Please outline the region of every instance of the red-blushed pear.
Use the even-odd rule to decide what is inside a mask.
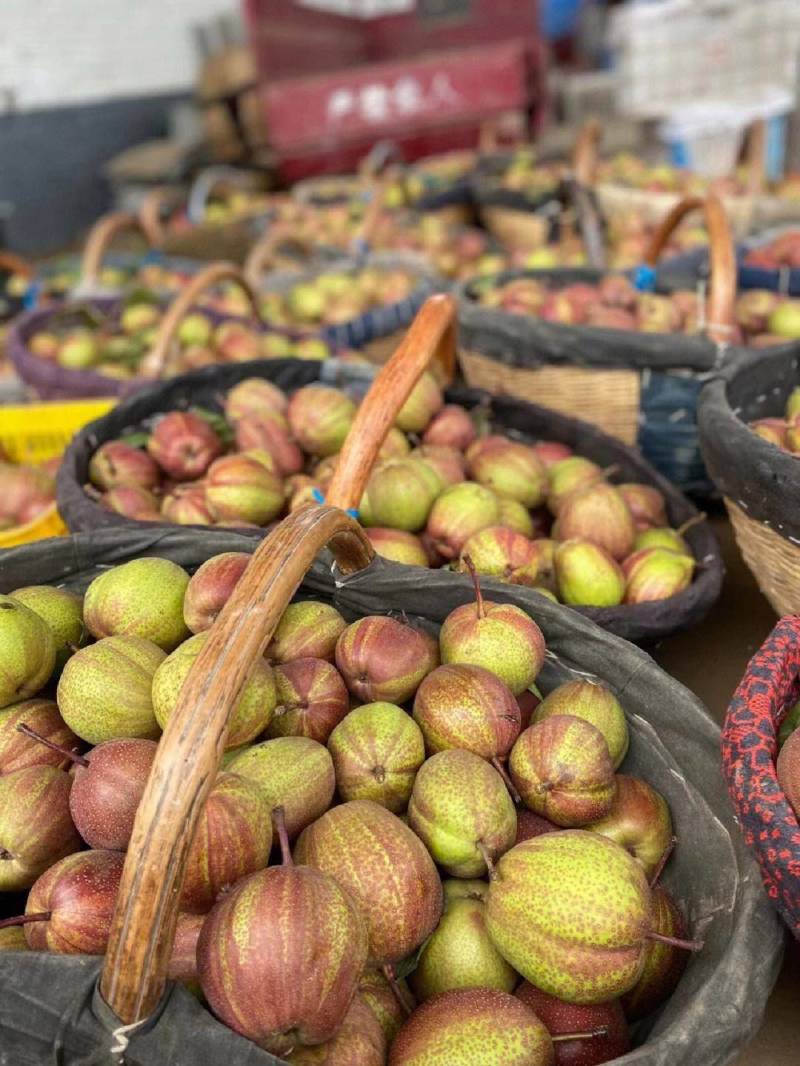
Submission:
[[[560,442],[555,441],[541,440],[531,446],[544,465],[548,469],[556,463],[572,456],[573,452],[571,447]]]
[[[602,834],[623,847],[641,863],[650,880],[660,868],[663,859],[671,851],[673,839],[673,828],[669,808],[663,796],[641,779],[620,773],[616,778],[617,788],[613,804],[604,817],[586,826],[590,830]]]
[[[320,457],[326,457],[339,452],[350,429],[357,408],[352,400],[341,390],[320,385],[309,385],[295,392],[288,404],[287,416],[293,437],[308,454]]]
[[[513,748],[509,760],[511,778],[525,805],[536,813],[563,827],[582,826],[608,815],[617,792],[613,766],[607,745],[602,733],[587,721],[570,715],[552,715],[530,726],[519,738]]]
[[[391,985],[381,970],[374,967],[366,967],[358,985],[358,994],[367,1005],[380,1024],[388,1045],[392,1042],[407,1016],[407,1010],[402,1006]],[[411,1010],[416,1004],[405,980],[401,979],[396,982],[403,1001]]]
[[[330,1041],[313,1046],[300,1046],[288,1055],[287,1061],[294,1066],[386,1066],[387,1040],[380,1023],[361,993],[357,992],[337,1033]]]
[[[115,851],[126,851],[129,842],[137,809],[145,788],[157,749],[156,742],[144,739],[126,738],[102,742],[84,756],[57,746],[24,723],[19,728],[29,738],[58,753],[74,765],[72,789],[69,798],[69,808],[76,828],[85,842],[93,848]]]
[[[475,424],[466,409],[459,405],[451,404],[446,404],[434,416],[425,429],[423,435],[424,444],[450,447],[463,451],[472,443],[477,434]]]
[[[337,642],[335,655],[337,668],[344,678],[351,693],[360,700],[367,702],[383,701],[402,704],[413,695],[423,678],[439,664],[439,649],[437,640],[422,629],[403,621],[386,616],[365,616],[349,625],[341,634]]]
[[[423,445],[413,449],[410,453],[411,458],[424,461],[437,473],[443,486],[447,487],[464,482],[466,475],[464,459],[462,454],[456,449],[433,445]]]
[[[196,634],[210,628],[222,608],[230,598],[251,557],[248,553],[234,552],[227,552],[212,557],[202,564],[190,579],[185,591],[183,606],[184,621],[191,632]]]
[[[533,508],[544,502],[548,489],[548,479],[545,466],[530,446],[499,436],[490,436],[476,441],[467,451],[467,458],[470,474],[473,479],[489,488],[499,496],[506,496],[518,501],[528,508]]]
[[[653,889],[653,899],[654,929],[663,939],[649,941],[645,949],[644,964],[637,982],[622,998],[622,1006],[629,1021],[635,1021],[649,1014],[664,1002],[675,990],[688,962],[687,952],[679,945],[687,935],[686,923],[680,908],[666,890],[657,885]],[[670,943],[670,938],[677,938],[678,944]]]
[[[202,481],[183,485],[177,486],[162,499],[161,513],[166,520],[180,525],[210,525],[214,524],[215,519],[205,500],[205,485]]]
[[[303,831],[295,847],[295,861],[315,868],[333,877],[357,902],[368,932],[369,957],[373,965],[387,967],[386,977],[393,979],[393,966],[414,951],[436,927],[442,911],[442,886],[434,863],[422,840],[396,816],[372,801],[358,800],[333,807]]]
[[[293,863],[278,811],[276,822],[284,864],[267,868],[243,880],[214,906],[203,926],[197,945],[197,961],[202,990],[212,1010],[223,1022],[264,1049],[283,1056],[299,1045],[315,1045],[333,1039],[344,1021],[366,961],[368,948],[367,927],[359,904],[341,882],[319,869]]]
[[[684,591],[690,586],[696,563],[693,556],[658,547],[641,548],[627,557],[622,564],[622,569],[626,579],[625,603],[632,604],[652,602],[670,598]]]
[[[0,926],[23,925],[29,948],[35,951],[46,951],[63,954],[103,955],[106,950],[125,857],[117,852],[93,850],[68,855],[49,867],[34,883],[28,896],[25,915],[0,922]]]
[[[279,475],[273,472],[253,452],[227,455],[214,461],[208,471],[205,482],[205,502],[218,524],[236,525],[241,522],[252,523],[261,526],[265,525],[281,513],[285,502],[283,482]]]
[[[344,680],[332,664],[322,659],[301,658],[276,666],[274,672],[277,695],[277,705],[266,732],[267,737],[294,736],[308,737],[323,744],[327,742],[331,732],[350,710],[350,698]]]
[[[580,456],[571,456],[550,465],[547,470],[549,482],[549,491],[547,505],[552,514],[557,515],[564,499],[571,493],[577,489],[600,482],[604,476],[603,470],[595,463],[590,460]]]
[[[532,722],[538,722],[555,715],[572,715],[585,720],[600,730],[607,744],[615,771],[619,767],[628,751],[629,743],[629,733],[624,711],[619,701],[609,689],[598,682],[575,678],[558,686],[550,692],[534,711]]]
[[[593,1038],[565,1039],[554,1042],[555,1059],[554,1066],[600,1066],[626,1054],[631,1046],[625,1015],[618,1000],[590,1005],[570,1004],[549,995],[526,981],[515,990],[515,996],[531,1009],[544,1024],[552,1036],[568,1037],[575,1032],[597,1032]]]
[[[37,697],[10,706],[0,712],[0,775],[8,774],[34,765],[49,765],[64,769],[69,766],[71,755],[65,755],[59,748],[68,748],[70,753],[80,748],[79,740],[62,719],[56,701]],[[47,740],[59,747],[52,749],[27,736],[18,729],[19,724],[26,724]]]
[[[408,809],[409,826],[425,844],[435,861],[453,877],[479,878],[493,868],[494,861],[514,844],[516,833],[516,812],[503,776],[489,763],[470,752],[453,749],[433,754],[417,772]]]
[[[198,980],[197,953],[197,943],[206,918],[206,914],[193,914],[182,912],[178,916],[173,945],[170,957],[167,976],[169,980],[186,982],[194,985]]]
[[[74,826],[69,810],[69,797],[72,780],[67,773],[52,766],[38,765],[0,776],[0,891],[15,891],[30,887],[40,874],[59,859],[81,848],[81,840]]]
[[[266,659],[274,663],[283,663],[302,658],[316,658],[333,662],[338,639],[347,625],[341,614],[331,605],[313,600],[304,600],[290,604],[284,612],[265,653]]]
[[[533,684],[543,664],[545,655],[545,642],[540,627],[521,609],[511,604],[499,604],[484,600],[478,576],[469,556],[464,556],[464,564],[471,576],[475,592],[475,601],[454,609],[443,622],[439,637],[442,662],[446,664],[463,664],[482,667],[494,673],[510,690],[515,696],[519,696]]]
[[[666,503],[663,495],[657,488],[645,484],[631,483],[624,483],[616,486],[617,490],[622,496],[632,515],[637,529],[652,527],[662,527],[667,525]]]
[[[193,413],[174,411],[162,416],[147,442],[147,452],[170,477],[180,481],[189,481],[203,476],[213,460],[223,452],[222,440],[206,420]]]
[[[363,525],[400,529],[409,532],[419,532],[426,526],[433,504],[444,488],[442,479],[432,464],[420,458],[410,456],[384,462],[371,475],[360,504],[360,515]]]
[[[335,787],[334,765],[330,753],[323,745],[312,739],[300,736],[285,736],[266,741],[247,748],[230,761],[228,768],[232,773],[241,775],[254,785],[270,810],[281,807],[287,835],[292,839],[327,810],[332,801]]]
[[[415,433],[422,433],[433,419],[442,409],[444,405],[444,400],[441,390],[432,374],[426,370],[416,383],[402,406],[395,419],[395,425],[404,432]]]
[[[467,570],[466,558],[470,559],[476,571],[481,574],[495,577],[504,582],[531,587],[538,585],[540,560],[538,552],[529,538],[506,527],[495,525],[484,528],[472,535],[463,546],[459,562],[459,570]]]
[[[146,451],[128,444],[121,440],[111,440],[101,445],[93,455],[89,464],[89,479],[94,486],[102,490],[107,490],[124,485],[134,485],[149,491],[159,485],[160,475],[159,467],[154,460]]]
[[[577,489],[562,500],[553,534],[555,539],[562,541],[578,538],[582,538],[603,548],[617,561],[624,559],[632,549],[636,531],[632,514],[621,493],[614,487],[605,483],[598,483],[582,489]]]
[[[579,829],[541,835],[515,846],[501,858],[494,869],[487,899],[487,921],[490,934],[501,955],[527,980],[552,996],[572,1003],[593,1004],[620,997],[634,988],[642,975],[651,941],[665,942],[678,949],[699,950],[703,945],[662,934],[658,928],[655,902],[643,868],[625,850],[603,836]],[[603,908],[597,908],[597,899],[604,900]]]
[[[274,465],[273,472],[281,476],[295,475],[303,470],[304,458],[301,448],[291,439],[287,419],[280,413],[273,410],[261,413],[244,415],[235,425],[235,440],[237,449],[241,452],[248,452],[254,449],[262,450],[270,456]]]
[[[525,689],[516,697],[520,712],[520,732],[527,728],[531,723],[533,714],[541,701],[541,697],[529,689]]]
[[[779,784],[786,798],[796,815],[800,818],[800,732],[792,731],[784,742],[778,755],[776,769]]]
[[[235,423],[246,414],[260,414],[271,409],[283,414],[288,406],[288,398],[280,388],[263,378],[247,378],[240,382],[227,392],[224,409],[226,420]]]
[[[445,559],[456,558],[472,535],[489,526],[497,525],[500,517],[499,498],[490,489],[473,482],[462,482],[444,490],[434,502],[428,517],[426,532],[437,552]]]
[[[376,553],[382,557],[401,564],[428,567],[428,557],[421,540],[417,535],[401,530],[378,527],[374,527],[364,530]]]
[[[338,793],[343,800],[367,799],[377,803],[396,814],[406,809],[416,774],[425,759],[425,743],[419,725],[401,708],[391,703],[377,702],[356,707],[335,727],[328,740],[328,749],[333,760]]]

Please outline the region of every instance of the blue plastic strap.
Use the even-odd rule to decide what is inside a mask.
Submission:
[[[42,292],[43,284],[40,279],[35,279],[30,284],[24,293],[22,301],[23,307],[27,310],[34,310],[38,304],[40,296]]]
[[[651,292],[655,291],[657,275],[656,269],[647,264],[640,264],[632,271],[632,282],[635,288],[641,292]]]
[[[161,265],[165,260],[164,252],[159,249],[152,248],[145,254],[142,261],[142,265]]]
[[[352,256],[358,259],[365,258],[370,254],[371,248],[368,241],[361,237],[355,237],[351,243],[351,252]]]
[[[311,494],[316,503],[325,504],[325,499],[324,495],[319,488],[313,487]],[[355,508],[347,508],[346,513],[355,520],[358,520],[358,510]]]

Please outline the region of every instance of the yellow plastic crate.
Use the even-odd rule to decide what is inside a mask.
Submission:
[[[40,464],[61,454],[66,448],[74,434],[86,424],[106,413],[116,402],[114,398],[79,401],[46,403],[0,407],[0,446],[13,462]],[[0,549],[66,533],[66,528],[54,504],[32,522],[0,532]]]

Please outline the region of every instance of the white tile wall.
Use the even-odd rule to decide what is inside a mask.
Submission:
[[[2,0],[0,7],[0,95],[12,92],[16,108],[25,110],[186,89],[193,83],[198,61],[191,26],[238,11],[238,0]]]

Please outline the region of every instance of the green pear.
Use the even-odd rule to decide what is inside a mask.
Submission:
[[[10,597],[31,609],[49,626],[54,636],[56,647],[55,674],[59,676],[67,660],[84,642],[87,635],[83,622],[82,599],[79,595],[57,587],[44,585],[23,587],[14,591]]]
[[[190,635],[183,616],[183,602],[189,579],[188,573],[170,560],[158,558],[140,558],[110,569],[93,580],[86,592],[84,603],[84,618],[87,629],[97,638],[120,635],[136,636],[149,640],[169,653]]]
[[[226,743],[226,749],[238,747],[254,739],[267,728],[272,717],[277,701],[276,686],[272,669],[264,660],[259,660],[246,683],[230,721]],[[156,671],[152,681],[152,702],[156,720],[163,730],[176,706],[184,682],[208,637],[208,632],[202,632],[191,637],[165,658]]]
[[[0,596],[0,709],[35,695],[46,684],[54,669],[56,658],[56,642],[50,627],[33,610],[8,596]]]

